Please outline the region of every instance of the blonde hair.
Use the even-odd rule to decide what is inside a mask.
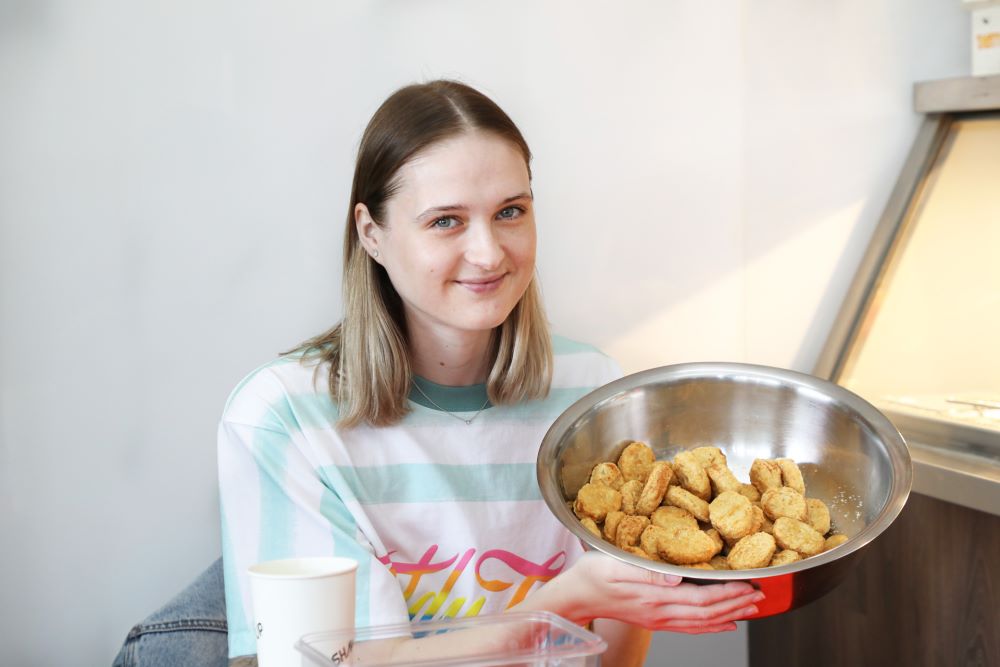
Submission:
[[[349,427],[364,423],[379,427],[397,423],[410,411],[407,400],[413,379],[402,302],[384,269],[372,259],[361,244],[355,226],[355,206],[364,202],[376,224],[383,225],[385,205],[399,187],[396,172],[419,152],[444,139],[473,130],[489,132],[511,142],[522,154],[530,174],[530,149],[512,120],[488,97],[468,86],[450,80],[407,86],[392,94],[375,113],[361,138],[344,236],[343,320],[328,331],[303,343],[298,349],[308,358],[318,357],[329,364],[328,390],[339,406],[338,426]],[[547,396],[551,382],[553,357],[549,330],[535,276],[505,321],[492,332],[490,347],[492,365],[487,378],[487,394],[493,405],[506,405]]]

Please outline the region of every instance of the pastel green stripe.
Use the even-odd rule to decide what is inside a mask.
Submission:
[[[514,420],[519,421],[529,419],[541,419],[545,418],[554,420],[567,408],[580,398],[594,389],[593,387],[571,387],[551,389],[547,398],[539,401],[531,401],[511,406],[504,406],[502,413],[502,418],[506,420]]]
[[[259,470],[260,501],[260,543],[257,562],[285,557],[293,536],[293,527],[294,505],[282,488],[286,471],[288,453],[292,445],[287,435],[257,428],[252,446]]]
[[[341,474],[361,504],[414,503],[453,501],[527,501],[540,499],[534,463],[504,464],[451,465],[445,464],[399,464],[365,467],[337,466],[337,473]]]
[[[286,395],[279,403],[273,403],[269,406],[270,412],[258,425],[263,428],[292,433],[305,428],[329,428],[339,419],[339,410],[328,393],[312,394]]]
[[[325,488],[320,503],[320,512],[331,524],[335,555],[352,558],[359,563],[355,584],[356,589],[355,602],[355,627],[366,627],[371,624],[370,601],[370,593],[372,554],[362,547],[355,538],[357,531],[356,523],[343,501],[328,487],[332,484],[328,477],[329,469],[319,472],[328,488]],[[333,481],[333,485],[344,488],[344,480]]]
[[[447,386],[434,383],[416,375],[413,379],[413,387],[409,394],[409,400],[429,408],[455,412],[462,411],[477,412],[487,403],[487,389],[485,384],[477,384],[465,386]]]
[[[229,650],[229,657],[235,657],[256,654],[255,638],[250,626],[251,622],[244,607],[238,584],[239,578],[234,566],[235,560],[235,552],[231,539],[226,512],[224,504],[220,503],[222,545],[223,563]]]
[[[558,355],[591,352],[599,352],[594,346],[576,341],[560,336],[552,336],[553,354]]]
[[[337,407],[328,394],[300,394],[290,396],[270,406],[270,413],[257,425],[261,428],[291,433],[307,428],[329,428],[340,417]],[[503,422],[544,419],[554,419],[573,403],[593,389],[589,387],[553,388],[545,400],[532,401],[512,406],[495,406],[487,408],[476,419],[477,423],[490,421],[499,423]],[[440,424],[442,420],[454,419],[438,410],[414,404],[414,409],[404,419],[403,423],[409,426]]]

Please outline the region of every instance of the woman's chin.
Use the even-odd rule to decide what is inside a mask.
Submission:
[[[463,317],[461,323],[456,323],[460,329],[471,331],[490,331],[500,326],[508,317],[512,309],[511,310],[478,314],[469,313],[467,317]]]

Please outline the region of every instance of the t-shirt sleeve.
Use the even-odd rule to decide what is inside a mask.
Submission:
[[[407,610],[400,588],[388,567],[377,558],[370,543],[360,531],[348,505],[335,488],[336,484],[324,479],[297,446],[292,435],[274,422],[263,426],[232,422],[224,418],[218,431],[218,456],[225,587],[230,657],[254,654],[256,650],[249,583],[248,567],[258,562],[280,558],[336,555],[353,558],[359,562],[356,584],[355,617],[357,627],[409,621]]]
[[[582,391],[590,391],[622,377],[622,369],[615,360],[592,345],[582,343],[560,336],[553,336],[553,348],[555,363],[552,385],[554,389],[572,388]]]

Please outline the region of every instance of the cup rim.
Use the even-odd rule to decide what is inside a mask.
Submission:
[[[264,579],[311,579],[353,573],[360,566],[357,560],[346,557],[332,556],[334,557],[299,557],[267,560],[256,563],[247,568],[248,574],[252,577]],[[293,572],[280,571],[281,569],[294,565],[300,566],[305,571]]]

